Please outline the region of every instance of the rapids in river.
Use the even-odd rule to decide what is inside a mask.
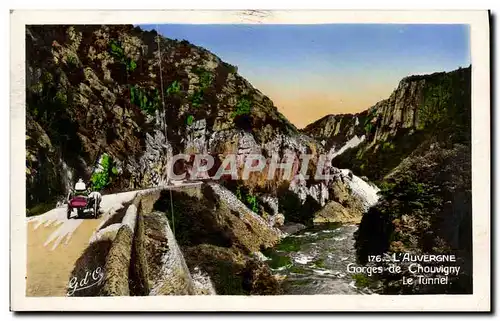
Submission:
[[[275,275],[285,277],[282,286],[285,294],[290,295],[299,294],[303,295],[322,294],[371,294],[370,290],[362,285],[363,277],[357,274],[348,272],[348,264],[356,262],[355,243],[353,234],[357,229],[356,225],[327,224],[306,229],[285,238],[275,248],[266,250],[263,254],[267,257],[266,262],[270,267]]]
[[[264,251],[266,262],[277,276],[285,277],[282,284],[285,294],[370,294],[374,293],[369,289],[366,276],[348,270],[348,265],[356,266],[356,255],[354,235],[358,227],[353,224],[339,224],[331,223],[308,228],[286,237],[276,247]],[[353,174],[350,170],[342,169],[341,173],[352,192],[362,200],[366,211],[378,201],[379,188],[373,184],[367,182]]]

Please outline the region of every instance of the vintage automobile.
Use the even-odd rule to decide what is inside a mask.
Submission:
[[[92,192],[87,195],[76,195],[70,196],[68,200],[67,211],[67,218],[70,219],[75,212],[77,218],[90,217],[97,218],[99,215],[101,197],[100,193],[96,192]]]

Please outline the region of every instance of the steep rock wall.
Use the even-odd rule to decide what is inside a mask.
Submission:
[[[334,157],[333,165],[342,168],[348,168],[353,170],[355,174],[368,177],[373,180],[380,180],[416,149],[422,143],[432,137],[438,136],[442,139],[462,141],[470,139],[470,67],[446,73],[444,72],[427,75],[405,77],[399,84],[389,98],[381,101],[359,114],[329,115],[307,126],[303,132],[319,140]]]
[[[326,192],[332,181],[299,180],[299,160],[303,154],[311,154],[313,158],[308,170],[314,174],[318,155],[324,152],[323,146],[310,137],[301,133],[277,110],[272,101],[237,73],[237,69],[203,48],[193,45],[186,41],[171,40],[133,26],[28,26],[26,33],[27,60],[27,159],[27,207],[29,215],[35,215],[44,207],[39,204],[53,205],[66,196],[69,189],[80,176],[96,189],[106,193],[161,186],[167,182],[167,165],[173,154],[181,153],[191,154],[206,153],[214,156],[218,166],[227,154],[236,154],[239,174],[249,154],[259,154],[269,158],[276,155],[278,162],[283,162],[287,154],[296,158],[290,178],[300,181],[300,189],[291,184],[290,191],[297,194],[303,204],[308,196],[323,207],[332,196]],[[268,181],[264,170],[239,183],[245,191],[241,199],[279,198],[277,191],[290,180],[277,176]],[[273,212],[266,220],[284,223],[286,212]],[[262,216],[269,216],[261,207],[265,204],[257,204],[252,210]],[[225,187],[236,193],[237,186],[221,181]]]
[[[165,181],[165,167],[172,153],[207,151],[209,137],[216,143],[221,142],[226,132],[237,133],[243,131],[251,135],[258,145],[263,145],[279,135],[297,135],[297,130],[278,111],[270,99],[237,74],[237,69],[206,50],[184,41],[178,41],[156,36],[156,32],[147,32],[132,26],[28,26],[26,31],[27,63],[26,91],[27,97],[27,174],[28,208],[43,202],[52,201],[65,194],[76,178],[81,177],[110,192],[127,189],[158,186]],[[108,155],[111,164],[107,170],[106,180],[98,184],[91,178],[104,152]],[[219,152],[228,151],[223,147]]]

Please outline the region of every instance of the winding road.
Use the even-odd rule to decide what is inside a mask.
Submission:
[[[139,192],[149,190],[144,189],[114,194],[103,195],[99,218],[75,218],[67,219],[67,205],[55,208],[41,215],[26,218],[27,222],[27,261],[26,296],[66,296],[68,283],[75,263],[91,242],[95,233],[118,211],[124,208],[128,202],[132,201]],[[171,185],[162,187],[162,189],[178,189],[202,185],[200,181],[171,181]]]
[[[123,207],[125,203],[130,202],[137,195],[137,191],[123,193],[104,195],[101,204],[101,215],[96,219],[85,219],[75,218],[67,219],[66,212],[66,205],[54,209],[41,215],[27,218],[27,263],[26,296],[66,296],[66,289],[74,264],[88,246],[93,235],[110,217]]]

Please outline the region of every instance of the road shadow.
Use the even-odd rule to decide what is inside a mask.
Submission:
[[[133,200],[126,202],[123,203],[121,208],[119,209],[109,218],[107,220],[101,227],[100,229],[103,229],[113,224],[120,223],[122,222],[123,218],[125,215],[128,208],[133,202]],[[99,214],[102,215],[102,214],[103,213]]]
[[[80,297],[98,296],[103,285],[104,275],[104,268],[107,256],[113,242],[109,240],[102,240],[90,244],[76,262],[71,273],[67,288],[67,296]]]

